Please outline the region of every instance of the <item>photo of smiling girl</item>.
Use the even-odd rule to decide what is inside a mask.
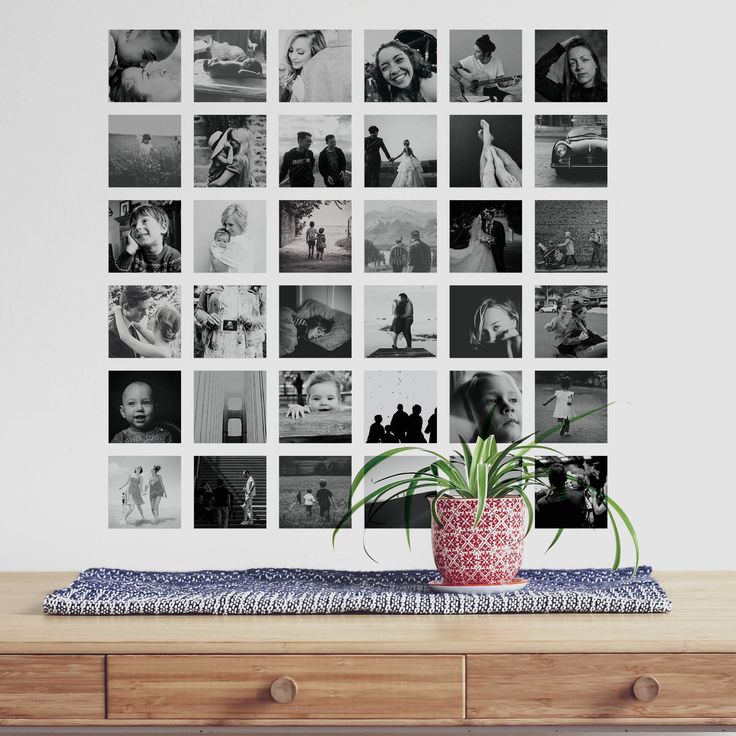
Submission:
[[[437,102],[437,47],[435,31],[415,30],[402,30],[400,31],[365,31],[365,101],[400,102]]]

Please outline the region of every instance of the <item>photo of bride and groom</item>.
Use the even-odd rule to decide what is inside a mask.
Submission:
[[[471,201],[460,200],[450,202],[450,271],[456,273],[486,273],[521,272],[521,248],[522,204],[519,200]]]

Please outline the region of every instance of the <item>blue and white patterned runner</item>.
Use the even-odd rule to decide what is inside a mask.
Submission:
[[[371,572],[262,568],[239,571],[146,572],[104,568],[86,569],[69,587],[49,593],[44,602],[44,613],[62,615],[194,614],[266,615],[271,614],[466,614],[489,613],[663,613],[671,610],[671,603],[664,591],[652,577],[650,567],[640,567],[636,578],[631,578],[632,568],[623,568],[615,572],[606,569],[522,570],[518,575],[529,580],[529,586],[517,592],[489,595],[435,593],[428,588],[427,582],[438,578],[437,570],[418,570]]]

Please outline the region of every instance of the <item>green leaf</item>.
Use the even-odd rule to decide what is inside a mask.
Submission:
[[[613,571],[617,570],[620,564],[621,554],[621,547],[620,536],[616,522],[612,514],[609,514],[609,519],[611,522],[615,543],[615,551],[614,560],[611,569]]]
[[[640,556],[640,549],[638,537],[635,529],[627,514],[624,512],[623,508],[619,505],[608,495],[608,506],[616,511],[626,527],[632,539],[635,549],[635,562],[632,576],[636,575],[638,571]],[[609,512],[609,519],[612,516]]]
[[[478,503],[473,528],[477,527],[480,522],[486,502],[488,487],[488,465],[484,462],[479,462],[477,468],[477,495]]]
[[[552,541],[548,547],[545,551],[545,554],[553,547],[561,536],[564,530],[565,529],[562,528],[558,529]]]

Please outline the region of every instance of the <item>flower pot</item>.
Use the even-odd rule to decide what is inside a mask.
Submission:
[[[431,524],[433,552],[435,563],[445,583],[460,585],[486,585],[505,583],[515,578],[522,564],[523,542],[526,528],[525,507],[522,497],[507,497],[487,500],[478,525],[473,527],[478,506],[478,499],[461,499],[442,497],[437,501],[437,513],[442,523],[438,525],[433,518]]]

